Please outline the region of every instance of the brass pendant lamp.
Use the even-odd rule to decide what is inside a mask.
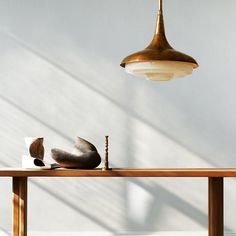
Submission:
[[[165,34],[162,5],[162,0],[159,0],[159,9],[158,13],[155,33],[153,38],[151,42],[148,47],[143,50],[130,55],[123,59],[120,65],[125,68],[126,72],[140,77],[144,77],[149,80],[166,81],[174,78],[183,77],[192,73],[193,69],[198,68],[198,63],[192,57],[178,51],[177,51],[170,46],[165,35]]]

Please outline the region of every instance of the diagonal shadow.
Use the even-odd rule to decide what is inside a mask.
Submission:
[[[10,236],[12,235],[9,233],[10,232],[5,229],[6,228],[0,227],[0,229],[5,235]]]
[[[118,232],[115,229],[110,226],[106,224],[100,219],[95,217],[91,214],[85,211],[76,205],[70,202],[69,200],[65,199],[65,197],[61,196],[42,185],[32,179],[28,178],[31,183],[47,193],[52,196],[59,201],[77,213],[81,214],[90,220],[91,220],[97,224],[98,224],[107,230],[114,233]],[[12,167],[9,165],[5,162],[1,160],[0,163],[4,165],[6,167]]]
[[[214,166],[218,166],[217,164],[212,161],[210,161],[205,157],[201,155],[195,151],[189,149],[185,144],[178,140],[177,140],[161,129],[154,124],[140,116],[139,114],[134,111],[129,110],[121,104],[104,93],[97,89],[93,87],[88,83],[84,81],[83,81],[74,74],[69,71],[68,71],[60,65],[57,64],[44,56],[40,54],[18,39],[15,36],[11,35],[11,39],[12,38],[19,43],[22,47],[26,49],[32,53],[46,61],[71,78],[75,80],[94,92],[98,95],[108,100],[115,105],[121,109],[125,112],[129,112],[130,115],[135,118],[144,123],[153,129],[159,132],[163,135],[167,137],[171,140],[180,145],[186,148],[186,150],[187,150],[203,159],[210,164]],[[2,95],[0,95],[2,99],[26,114],[40,123],[44,125],[69,141],[70,141],[74,142],[70,138],[46,123],[22,108],[7,98]],[[173,193],[169,192],[166,192],[166,194],[169,194],[173,200],[173,196],[176,197]],[[199,212],[195,214],[200,214],[202,217],[206,217],[206,215],[204,216],[204,213]],[[204,222],[198,219],[194,219],[198,221],[201,225]],[[186,204],[184,200],[180,199],[180,200],[184,201],[182,203]],[[179,208],[179,210],[183,211],[183,208]],[[184,213],[189,215],[189,212]],[[41,186],[41,189],[42,187],[45,191],[45,188]],[[61,199],[59,200],[63,200],[65,199]]]
[[[105,221],[102,220],[96,217],[95,217],[91,214],[82,209],[77,205],[66,199],[65,198],[64,196],[61,196],[47,188],[41,184],[32,180],[31,181],[32,183],[39,188],[44,191],[48,193],[48,194],[56,199],[68,207],[76,212],[81,214],[90,220],[91,220],[97,224],[98,224],[108,231],[116,233],[117,231],[117,230],[106,224]]]
[[[38,57],[45,61],[49,64],[56,68],[58,70],[66,75],[71,79],[81,84],[88,89],[92,91],[97,95],[109,101],[114,105],[123,111],[141,122],[145,124],[154,130],[160,133],[164,136],[171,140],[175,143],[183,147],[188,151],[192,153],[202,159],[209,164],[216,167],[220,167],[220,165],[213,161],[208,159],[208,158],[195,150],[190,149],[185,143],[180,141],[170,135],[159,127],[158,128],[155,124],[144,118],[138,113],[133,110],[126,108],[125,106],[106,94],[98,89],[92,86],[87,82],[78,77],[78,76],[65,68],[59,64],[53,61],[49,58],[44,55],[43,55],[36,50],[34,49],[21,39],[17,36],[11,32],[3,30],[2,31],[3,33],[9,37],[23,48]],[[43,124],[44,122],[35,117],[39,122]],[[10,101],[10,102],[16,106],[18,106],[8,99],[4,97],[5,99]],[[33,115],[28,112],[27,112],[33,119]],[[68,136],[67,138],[66,136],[67,140],[71,141],[71,140]],[[22,109],[21,107],[18,108]],[[56,128],[51,127],[54,129]],[[48,126],[47,123],[46,126]],[[64,134],[61,135],[64,136]]]
[[[129,178],[125,179],[132,183],[136,184],[144,189],[152,195],[155,199],[152,204],[154,207],[156,204],[159,196],[166,204],[170,205],[177,210],[183,213],[201,225],[206,228],[208,216],[204,213],[181,198],[177,195],[157,184],[152,183],[152,186],[146,184],[142,182],[135,178]],[[83,215],[97,224],[98,224],[109,231],[114,233],[118,233],[118,231],[106,224],[101,220],[95,217],[91,214],[80,208],[76,205],[72,203],[64,197],[59,195],[58,193],[55,193],[48,188],[39,183],[34,181],[33,179],[29,179],[31,183],[47,193],[74,211]],[[149,222],[148,228],[150,229],[153,218],[154,217],[150,217],[148,221]],[[232,228],[225,227],[226,232],[233,232]],[[159,195],[153,195],[153,189],[159,191]],[[11,167],[7,163],[1,160],[0,162],[7,167]],[[154,209],[151,205],[150,210]],[[153,214],[149,214],[150,216]]]
[[[45,122],[40,119],[36,116],[26,110],[9,99],[1,94],[0,95],[0,99],[1,99],[10,105],[26,115],[39,123],[44,126],[51,130],[68,141],[70,142],[74,142],[74,140],[57,129],[52,126],[49,125]]]
[[[154,198],[152,205],[149,209],[152,211],[156,209],[155,205],[158,205],[158,198],[161,198],[162,201],[171,206],[180,212],[181,212],[192,219],[193,220],[198,223],[205,228],[207,228],[208,219],[208,215],[203,212],[192,205],[177,195],[173,193],[159,185],[153,182],[151,186],[144,183],[137,179],[133,178],[129,180],[129,181],[141,187],[151,194]],[[147,222],[149,222],[148,228],[151,228],[152,217],[152,214],[148,214],[150,218],[148,218]],[[224,226],[224,230],[228,232],[232,232],[233,231],[231,228]],[[153,189],[157,190],[155,191],[157,192],[153,192]],[[157,194],[158,191],[158,196]]]
[[[128,178],[129,182],[133,183],[145,190],[153,197],[153,201],[149,204],[146,218],[144,222],[140,222],[138,223],[127,218],[134,227],[140,231],[156,232],[157,228],[155,224],[158,222],[158,217],[162,216],[157,212],[160,212],[160,204],[159,200],[166,205],[170,206],[178,211],[182,213],[205,228],[208,228],[208,214],[207,214],[200,210],[192,204],[183,199],[178,195],[168,190],[160,185],[153,182],[153,181],[148,184],[142,181],[138,178]],[[131,119],[127,119],[127,127],[130,130],[129,134],[131,136],[127,138],[126,144],[129,148],[128,153],[132,152],[132,127],[131,129],[132,124],[130,120]],[[231,232],[233,230],[228,227],[223,227],[227,232]],[[129,90],[129,96],[132,96],[132,91]],[[128,163],[132,165],[132,161],[130,158]],[[126,190],[128,187],[126,185]],[[208,200],[206,197],[206,201]],[[127,195],[126,198],[127,200]]]

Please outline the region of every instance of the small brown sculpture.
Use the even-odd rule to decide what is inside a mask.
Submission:
[[[70,153],[66,151],[59,149],[52,149],[51,152],[52,157],[61,167],[70,168],[89,169],[93,169],[97,167],[101,162],[101,158],[95,146],[86,140],[79,137],[77,137],[75,144],[75,153]]]
[[[43,141],[44,139],[42,137],[38,138],[40,137],[34,138],[30,137],[26,137],[25,140],[26,146],[31,157],[37,158],[41,160],[43,160],[44,156],[44,150]]]

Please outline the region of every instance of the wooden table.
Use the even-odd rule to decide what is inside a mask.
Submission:
[[[102,171],[101,169],[89,170],[76,170],[68,169],[46,170],[13,169],[5,168],[0,170],[0,176],[12,177],[13,185],[13,236],[27,236],[27,181],[28,177],[204,177],[208,178],[208,219],[209,236],[223,236],[224,232],[223,215],[223,183],[224,177],[236,177],[236,169],[222,168],[210,168],[188,169],[117,169]]]

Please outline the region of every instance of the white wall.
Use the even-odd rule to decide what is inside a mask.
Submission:
[[[0,133],[1,167],[10,166],[20,166],[20,156],[26,152],[23,140],[23,136],[44,136],[47,154],[50,158],[50,148],[57,147],[70,150],[77,135],[86,138],[95,144],[103,156],[104,144],[104,135],[110,134],[110,157],[113,167],[236,167],[236,137],[236,83],[235,48],[236,34],[236,0],[209,0],[205,1],[189,0],[164,0],[166,30],[168,38],[173,47],[196,58],[201,66],[191,76],[165,83],[157,83],[135,78],[125,73],[119,64],[123,57],[146,46],[150,42],[154,29],[157,5],[156,0],[23,0],[0,0]],[[50,232],[107,231],[115,233],[128,232],[184,231],[204,231],[207,227],[207,179],[117,179],[68,178],[64,179],[37,178],[29,181],[29,230]],[[236,181],[228,178],[225,182],[225,218],[226,232],[236,230],[235,218],[236,214]],[[0,179],[1,190],[0,221],[2,230],[11,230],[11,194],[10,179]]]

